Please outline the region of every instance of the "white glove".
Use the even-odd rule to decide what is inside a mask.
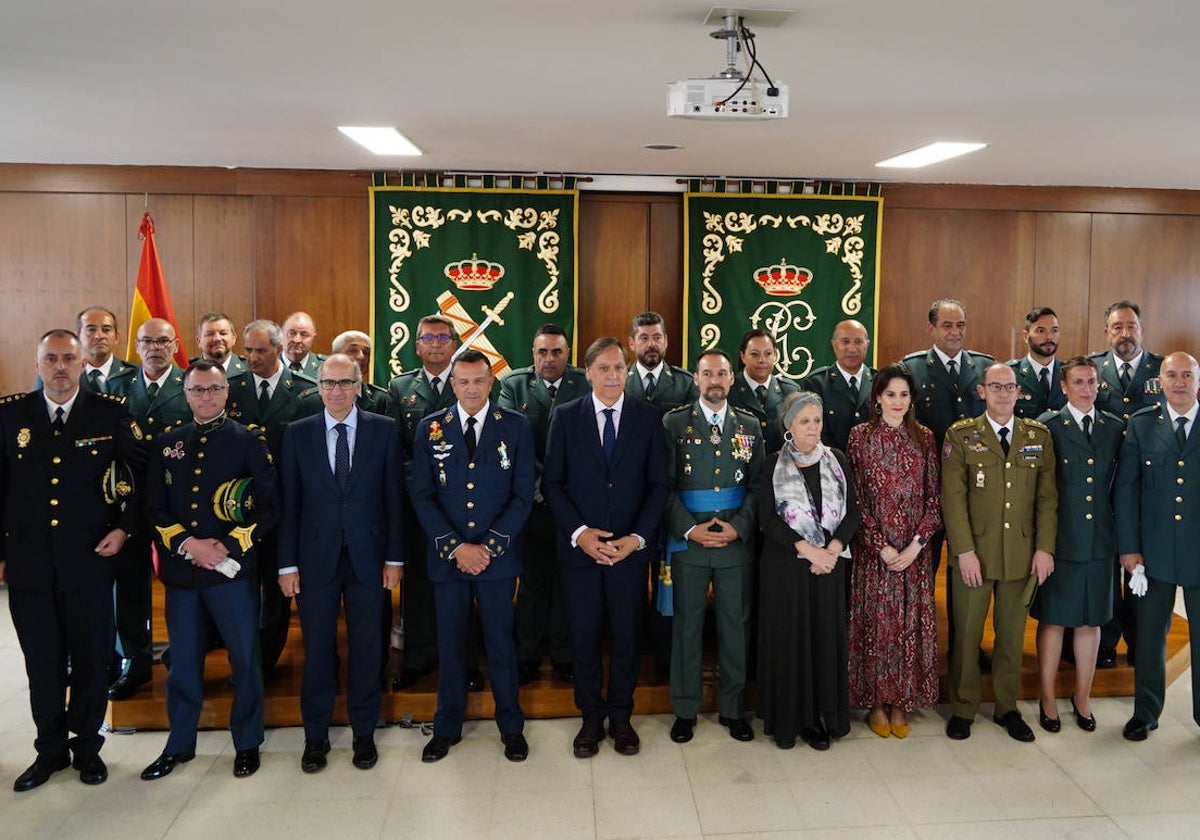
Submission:
[[[1138,565],[1130,576],[1127,585],[1130,591],[1136,596],[1141,597],[1146,594],[1148,587],[1148,579],[1146,578],[1144,565]]]

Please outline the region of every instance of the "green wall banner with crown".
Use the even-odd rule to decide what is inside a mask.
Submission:
[[[857,196],[848,184],[844,195],[817,195],[800,193],[752,192],[748,181],[741,192],[699,191],[702,183],[694,181],[685,197],[685,250],[684,359],[689,368],[701,351],[718,346],[735,358],[741,336],[749,329],[764,328],[774,337],[777,349],[776,375],[797,382],[817,367],[834,363],[830,340],[835,324],[846,319],[858,320],[875,338],[882,207],[877,185],[868,185],[867,195]]]
[[[471,347],[486,353],[498,379],[514,368],[529,365],[533,334],[543,323],[554,322],[564,329],[575,347],[577,280],[576,234],[578,195],[573,179],[553,179],[563,189],[520,189],[492,187],[497,181],[521,185],[528,179],[518,176],[485,176],[482,189],[463,184],[448,188],[427,185],[370,188],[372,282],[373,380],[384,385],[397,373],[420,365],[415,350],[417,325],[422,316],[439,312],[453,320],[461,342],[471,340]]]

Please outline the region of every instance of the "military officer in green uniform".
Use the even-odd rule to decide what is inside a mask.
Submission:
[[[651,402],[665,413],[678,407],[695,401],[699,395],[692,375],[684,369],[667,363],[664,358],[668,343],[663,317],[657,312],[641,312],[632,319],[629,345],[636,358],[636,364],[629,370],[625,392],[630,397]]]
[[[865,364],[870,343],[866,328],[858,321],[846,320],[836,324],[831,341],[836,360],[834,365],[819,368],[807,376],[801,385],[802,390],[813,392],[821,396],[823,406],[822,443],[845,452],[851,428],[870,419],[870,394],[875,371]]]
[[[1015,370],[1020,391],[1015,408],[1016,416],[1038,418],[1046,411],[1058,411],[1066,404],[1067,399],[1061,386],[1061,365],[1055,358],[1059,343],[1059,322],[1053,309],[1044,306],[1032,309],[1025,317],[1025,325],[1021,334],[1029,349],[1025,356],[1007,361],[1008,366]]]
[[[85,358],[85,369],[80,381],[81,387],[92,392],[110,393],[124,396],[127,385],[136,377],[138,367],[116,357],[114,353],[120,339],[116,316],[110,311],[101,307],[90,307],[78,313],[76,321],[77,336],[82,346]]]
[[[307,312],[298,311],[289,315],[282,325],[285,344],[284,352],[285,362],[293,372],[301,374],[315,382],[318,378],[321,365],[326,356],[311,351],[317,334],[315,324],[311,316]]]
[[[536,479],[534,505],[522,535],[524,564],[519,581],[514,622],[518,660],[519,684],[527,684],[537,677],[544,652],[548,652],[555,672],[565,681],[574,681],[574,671],[571,655],[571,641],[564,593],[555,552],[555,524],[540,488],[551,413],[554,407],[590,393],[591,389],[584,370],[570,365],[570,345],[565,331],[557,324],[545,324],[536,331],[533,341],[533,365],[513,370],[501,383],[498,406],[524,413],[532,425],[536,455]]]
[[[785,397],[800,389],[795,382],[780,377],[774,373],[776,358],[775,341],[765,329],[752,329],[743,335],[739,347],[739,356],[742,370],[735,376],[728,398],[731,404],[755,416],[759,422],[760,433],[763,437],[766,455],[778,451],[782,446],[782,435],[778,421],[779,412]]]
[[[247,371],[245,360],[233,352],[236,341],[236,331],[233,321],[226,314],[219,312],[210,312],[202,316],[197,328],[197,345],[202,355],[189,359],[190,364],[202,359],[221,365],[228,378]]]
[[[983,416],[959,421],[947,429],[943,446],[942,510],[949,547],[949,567],[957,634],[950,652],[948,691],[952,712],[945,731],[951,739],[967,739],[982,695],[977,653],[989,607],[994,603],[995,646],[992,666],[995,701],[994,719],[1014,740],[1033,741],[1034,735],[1017,708],[1025,624],[1033,579],[1041,583],[1053,571],[1057,521],[1054,447],[1049,430],[1038,421],[1014,416],[1017,388],[1015,373],[1004,363],[989,366],[976,393],[987,405]]]
[[[415,347],[421,366],[404,372],[390,380],[388,391],[393,416],[399,423],[405,471],[405,486],[411,486],[413,436],[421,418],[454,405],[455,397],[449,385],[450,363],[457,341],[453,323],[442,314],[431,314],[422,318],[417,325]],[[424,562],[408,563],[401,593],[404,622],[404,663],[402,672],[392,686],[397,689],[408,687],[420,677],[437,667],[437,646],[433,591]],[[407,556],[421,558],[426,552],[426,536],[414,512],[409,495],[405,494],[405,519],[403,531]]]
[[[737,741],[753,740],[753,731],[743,715],[747,648],[746,627],[753,577],[756,494],[764,457],[764,446],[757,418],[730,405],[726,396],[733,381],[732,362],[724,350],[710,349],[698,357],[694,378],[701,396],[695,403],[681,407],[664,416],[668,452],[667,557],[663,572],[672,584],[674,613],[670,689],[675,722],[671,730],[671,740],[681,743],[691,740],[701,702],[702,684],[701,664],[702,633],[709,583],[713,587],[720,675],[718,698],[719,721]]]

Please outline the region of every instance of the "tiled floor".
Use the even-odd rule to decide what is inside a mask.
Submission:
[[[37,838],[197,838],[201,840],[407,838],[769,838],[1044,838],[1193,837],[1200,833],[1200,729],[1192,722],[1189,674],[1171,687],[1161,727],[1143,744],[1125,743],[1119,732],[1133,705],[1129,698],[1098,699],[1092,704],[1100,729],[1089,735],[1071,725],[1069,703],[1060,703],[1064,731],[1052,736],[1040,731],[1034,744],[1018,744],[981,715],[968,742],[952,742],[943,735],[945,708],[916,717],[908,740],[878,739],[861,723],[825,754],[803,746],[783,752],[761,736],[751,744],[733,742],[711,716],[700,721],[694,742],[680,747],[668,739],[669,717],[635,718],[644,745],[639,757],[622,757],[607,748],[591,761],[573,759],[569,746],[577,728],[576,720],[531,721],[527,727],[532,757],[520,766],[505,762],[493,723],[469,722],[464,739],[440,764],[425,766],[418,759],[425,739],[417,730],[392,728],[379,731],[380,764],[366,773],[350,766],[348,732],[335,732],[330,767],[309,777],[298,766],[303,737],[301,729],[272,730],[266,738],[262,769],[249,780],[232,778],[232,749],[227,732],[201,733],[197,758],[157,783],[142,782],[137,775],[160,751],[166,736],[156,732],[111,736],[103,751],[111,779],[96,789],[79,784],[76,772],[63,770],[35,791],[14,795],[9,785],[34,757],[22,658],[9,620],[0,618],[0,837],[21,840]],[[1027,721],[1036,719],[1036,704],[1022,704]],[[7,595],[0,589],[0,607],[7,613]]]

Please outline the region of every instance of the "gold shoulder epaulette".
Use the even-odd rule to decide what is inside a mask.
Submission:
[[[16,401],[27,396],[28,392],[22,392],[7,395],[0,398],[0,404],[5,404]]]
[[[973,425],[978,418],[964,418],[957,421],[950,426],[947,431],[955,430],[961,427],[964,428]]]
[[[681,412],[690,411],[693,406],[692,403],[688,403],[669,410],[668,415],[677,413]]]
[[[736,415],[740,415],[750,420],[758,422],[758,418],[750,411],[740,406],[735,406],[730,403],[731,409],[732,407]]]
[[[106,392],[95,392],[94,395],[104,399],[121,405],[125,404],[127,400],[126,397]]]
[[[1036,419],[1032,418],[1025,418],[1025,422],[1029,425],[1042,430],[1049,431],[1047,426],[1043,423]]]

